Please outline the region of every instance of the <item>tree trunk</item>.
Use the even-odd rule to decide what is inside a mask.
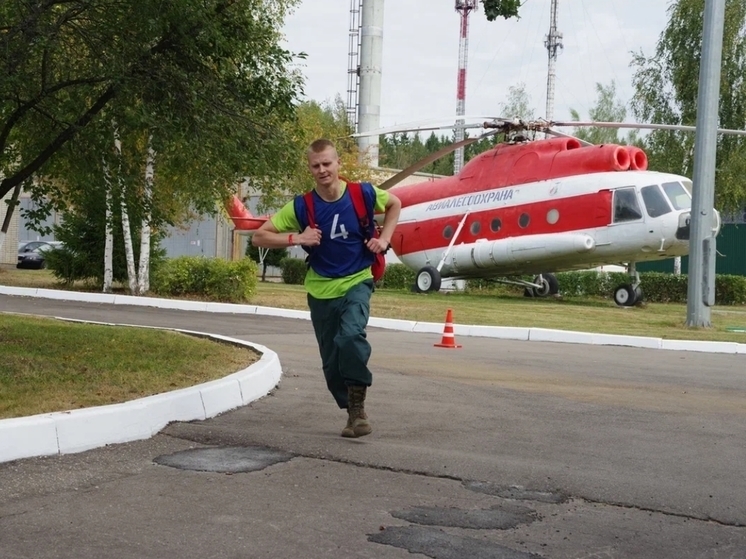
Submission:
[[[137,281],[137,273],[135,267],[130,225],[125,193],[125,189],[120,174],[118,178],[121,187],[119,192],[122,215],[122,225],[126,260],[127,264],[128,285],[132,295],[137,295],[138,284]],[[118,155],[121,159],[121,143],[118,136],[118,132],[115,130],[115,147]]]
[[[112,185],[110,172],[107,161],[104,158],[103,165],[106,194],[106,202],[105,225],[106,229],[105,240],[104,267],[103,293],[112,293],[113,273],[113,235],[112,212],[113,197],[112,192]]]
[[[150,226],[151,214],[151,206],[154,178],[155,152],[152,146],[152,133],[148,138],[148,147],[145,171],[145,180],[143,198],[143,204],[144,208],[141,229],[141,238],[140,255],[138,279],[138,286],[139,294],[142,295],[149,291],[149,272],[150,244],[151,230]]]

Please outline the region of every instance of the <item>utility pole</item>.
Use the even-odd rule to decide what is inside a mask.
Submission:
[[[718,115],[725,9],[725,0],[705,0],[701,61],[700,65],[693,176],[693,183],[687,301],[687,327],[711,327],[711,307],[715,301],[715,278],[716,240],[713,234],[715,225],[714,204],[714,189],[716,162]]]
[[[551,5],[551,10],[550,29],[548,34],[545,38],[545,45],[548,51],[548,67],[547,90],[546,109],[545,118],[548,122],[553,120],[553,116],[555,96],[556,64],[559,49],[563,48],[562,39],[564,34],[557,32],[557,26],[558,0],[552,0]]]
[[[466,74],[468,59],[468,45],[469,17],[472,11],[476,10],[478,6],[478,0],[456,0],[455,7],[456,11],[459,12],[461,21],[460,26],[459,59],[457,82],[457,107],[456,114],[459,116],[465,116]],[[464,148],[462,147],[455,150],[454,163],[454,175],[458,174],[463,167],[464,163]],[[455,129],[455,141],[458,142],[464,139],[464,131],[465,119],[457,119]]]
[[[360,52],[358,120],[358,133],[366,132],[380,128],[380,115],[382,60],[383,23],[384,0],[362,0]],[[379,136],[365,136],[359,138],[358,146],[362,157],[367,157],[371,167],[377,167],[379,159]]]

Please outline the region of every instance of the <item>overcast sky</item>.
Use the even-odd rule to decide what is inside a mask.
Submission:
[[[558,0],[558,30],[565,36],[556,67],[555,120],[570,119],[570,108],[575,108],[585,119],[596,100],[596,81],[605,85],[615,79],[619,99],[627,103],[632,95],[631,51],[642,51],[648,56],[653,54],[658,39],[666,24],[669,0]],[[381,127],[419,120],[450,117],[455,114],[459,34],[459,17],[454,8],[455,0],[385,0],[382,77]],[[466,114],[501,116],[501,104],[506,101],[509,87],[524,83],[537,117],[546,116],[547,53],[544,43],[550,21],[550,0],[526,0],[519,20],[487,22],[482,9],[471,15],[466,98]],[[305,96],[318,101],[332,99],[339,93],[346,102],[350,13],[350,0],[304,0],[285,23],[286,45],[291,51],[308,53],[302,69],[306,79]]]

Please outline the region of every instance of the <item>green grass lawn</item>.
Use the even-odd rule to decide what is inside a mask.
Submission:
[[[742,307],[718,307],[712,312],[713,329],[690,329],[685,326],[686,306],[681,304],[648,304],[637,307],[619,307],[610,300],[579,298],[556,298],[538,299],[526,298],[519,294],[495,293],[469,293],[455,292],[424,294],[380,289],[373,295],[371,316],[443,323],[448,308],[452,309],[454,322],[458,324],[529,327],[657,337],[671,339],[732,341],[746,343],[746,334],[726,331],[727,327],[746,326],[746,309]],[[269,282],[259,284],[258,292],[251,302],[259,305],[295,309],[307,309],[303,287]]]
[[[162,330],[84,324],[0,313],[0,418],[15,417],[123,402],[141,397],[190,386],[226,376],[248,366],[260,357],[254,350]]]
[[[465,324],[544,328],[657,337],[669,339],[696,340],[714,340],[746,343],[746,333],[730,332],[727,328],[746,327],[746,307],[714,307],[712,314],[713,327],[708,329],[693,329],[685,326],[686,306],[682,304],[664,304],[654,303],[633,307],[617,307],[611,299],[591,298],[560,298],[532,299],[510,291],[464,293],[460,292],[449,292],[418,294],[406,291],[380,289],[373,295],[371,315],[376,317],[435,322],[443,322],[448,307],[453,310],[455,324]],[[251,303],[263,306],[307,310],[306,296],[302,286],[270,282],[260,282]],[[0,270],[0,285],[7,285],[58,288],[50,271],[20,270],[4,268]]]

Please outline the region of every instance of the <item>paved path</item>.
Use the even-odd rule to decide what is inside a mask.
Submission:
[[[534,555],[548,558],[746,558],[746,361],[745,356],[465,338],[459,351],[432,348],[440,336],[372,330],[374,382],[367,405],[375,430],[371,436],[350,441],[337,436],[346,419],[325,391],[310,323],[302,320],[211,314],[0,296],[2,310],[113,322],[184,328],[226,335],[266,345],[278,352],[286,373],[277,391],[254,404],[204,422],[172,425],[151,440],[69,455],[0,464],[0,558],[338,558],[522,558]],[[196,471],[161,465],[187,450],[208,451],[214,447],[250,447],[258,457],[266,447],[286,457],[261,470],[232,474]]]

